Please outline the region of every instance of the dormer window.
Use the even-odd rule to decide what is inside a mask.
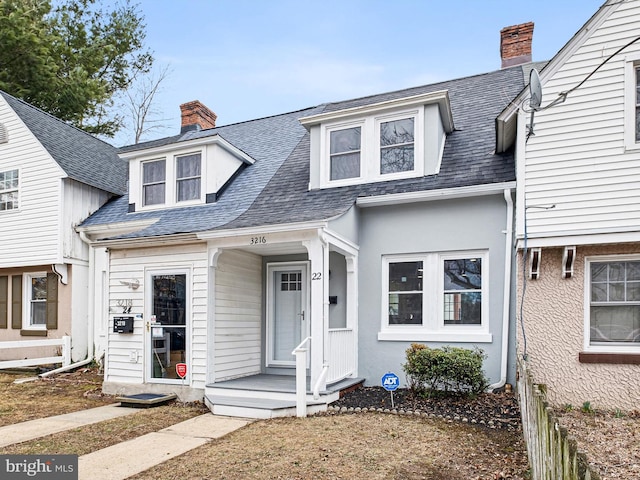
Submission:
[[[330,131],[330,180],[337,180],[360,177],[361,159],[361,126],[334,130]]]
[[[303,118],[299,121],[310,131],[310,172],[309,189],[340,187],[366,183],[415,178],[439,173],[447,133],[453,132],[453,119],[447,91],[436,91],[428,93],[338,110],[327,109],[325,113]]]
[[[142,165],[142,171],[143,180],[142,184],[143,194],[143,206],[157,205],[165,204],[166,167],[166,161],[162,158],[161,160],[157,160],[145,162]]]
[[[216,134],[196,139],[124,152],[119,155],[130,162],[129,175],[129,214],[138,211],[177,207],[182,208],[216,202],[219,197],[244,168],[255,163],[251,157]]]
[[[180,156],[176,158],[176,178],[177,202],[196,200],[201,199],[201,153],[189,154],[191,155]]]
[[[380,156],[380,174],[384,175],[386,174],[413,171],[415,169],[414,154],[414,141],[415,141],[414,128],[415,118],[403,118],[403,119],[379,122]]]

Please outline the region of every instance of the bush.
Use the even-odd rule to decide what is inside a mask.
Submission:
[[[425,395],[430,397],[442,392],[447,393],[461,393],[467,395],[475,395],[483,392],[488,387],[488,381],[482,369],[483,361],[486,357],[483,351],[477,348],[473,350],[454,347],[443,347],[436,350],[420,344],[412,344],[410,348],[406,350],[407,363],[402,366],[408,378],[410,388],[416,393]]]

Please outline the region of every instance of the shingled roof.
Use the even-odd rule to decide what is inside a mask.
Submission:
[[[69,177],[80,182],[116,195],[122,195],[126,193],[126,185],[128,164],[119,158],[115,147],[79,129],[69,125],[53,116],[31,105],[0,90],[0,94],[41,144]]]
[[[166,138],[124,149],[128,152],[217,134],[255,159],[255,164],[245,169],[215,204],[143,212],[127,213],[128,198],[124,197],[105,206],[85,222],[84,226],[148,219],[157,220],[151,227],[119,238],[134,238],[298,222],[327,220],[345,212],[361,197],[462,187],[515,181],[515,171],[513,152],[496,154],[494,150],[496,117],[524,86],[523,66],[517,66],[489,73],[341,102],[331,103],[287,114]],[[436,175],[309,191],[310,145],[309,133],[297,121],[303,117],[442,90],[448,90],[456,130],[447,136],[440,172]]]

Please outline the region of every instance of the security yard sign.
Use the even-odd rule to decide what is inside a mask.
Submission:
[[[382,386],[388,391],[392,392],[396,390],[399,386],[399,378],[396,374],[389,372],[382,376]]]
[[[392,408],[395,408],[394,403],[393,393],[399,386],[399,379],[397,375],[391,372],[382,375],[381,382],[384,389],[390,392],[391,400],[391,404]]]

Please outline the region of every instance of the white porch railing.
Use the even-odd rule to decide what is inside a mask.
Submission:
[[[307,417],[306,400],[306,376],[307,348],[304,347],[311,341],[311,337],[306,337],[292,352],[296,359],[296,413],[297,417]]]
[[[63,367],[71,364],[71,336],[64,336],[59,339],[35,340],[24,340],[0,342],[0,350],[20,348],[58,346],[62,346],[62,354],[58,356],[44,357],[16,360],[0,361],[0,369],[4,369],[21,367],[42,365],[58,363],[62,363]]]
[[[355,371],[356,360],[355,357],[355,345],[354,330],[350,328],[341,328],[339,329],[330,329],[328,333],[328,357],[329,369],[327,377],[327,383],[332,383],[347,377]]]

